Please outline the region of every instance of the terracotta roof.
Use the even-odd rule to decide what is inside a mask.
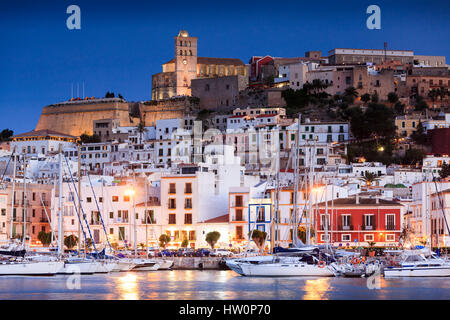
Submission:
[[[225,223],[229,222],[229,214],[225,214],[225,215],[220,216],[204,221],[204,223]]]
[[[69,138],[76,139],[76,137],[62,133],[47,129],[44,130],[32,131],[16,135],[15,134],[12,138],[30,137],[45,136],[51,136],[64,137]]]
[[[377,204],[375,198],[359,198],[359,204],[356,204],[356,198],[354,197],[352,198],[347,198],[335,199],[333,202],[334,207],[339,206],[339,207],[354,206],[402,206],[401,204],[395,201],[392,201],[383,199],[379,199],[379,203]],[[323,207],[325,206],[325,202],[323,202],[318,204],[318,206]],[[328,204],[329,208],[332,204],[332,200],[328,201]]]

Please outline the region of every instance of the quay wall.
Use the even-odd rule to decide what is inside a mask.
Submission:
[[[174,261],[174,266],[173,264],[172,269],[177,270],[217,270],[226,268],[219,262],[223,259],[220,257],[166,257],[162,258],[155,258],[158,259],[170,260]]]

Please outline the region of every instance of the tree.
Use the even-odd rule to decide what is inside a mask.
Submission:
[[[414,142],[420,145],[425,145],[427,142],[427,136],[425,133],[425,131],[421,122],[420,120],[415,131],[411,134],[411,138],[412,138]]]
[[[434,103],[437,99],[439,95],[439,89],[433,89],[428,92],[428,97],[432,100],[433,104],[434,104]]]
[[[51,232],[47,233],[44,231],[40,231],[38,234],[38,239],[42,244],[46,246],[50,244],[52,240],[52,234]]]
[[[350,104],[354,102],[354,99],[358,97],[358,93],[356,89],[353,87],[349,87],[345,89],[344,96],[345,100]]]
[[[0,132],[0,141],[6,141],[10,140],[10,137],[13,136],[13,131],[8,129],[5,129]]]
[[[297,233],[299,239],[304,243],[306,243],[306,227],[302,226],[300,226]],[[314,229],[311,229],[310,232],[310,236],[313,237],[314,237],[315,233]]]
[[[92,239],[91,238],[87,238],[86,241],[86,246],[88,251],[90,251],[91,247],[93,247],[94,243]]]
[[[89,135],[85,133],[83,133],[80,137],[80,142],[83,143],[96,143],[101,142],[101,140],[100,136],[96,135],[97,134],[91,135]]]
[[[379,97],[377,92],[375,92],[371,97],[371,101],[374,103],[378,103],[379,101]]]
[[[444,162],[442,166],[441,171],[439,173],[440,177],[443,179],[449,176],[450,176],[450,164],[448,164]]]
[[[159,243],[160,247],[165,248],[167,245],[171,240],[170,236],[166,234],[161,234],[159,238]]]
[[[267,235],[267,233],[263,231],[256,229],[251,233],[251,234],[250,238],[254,241],[258,248],[261,252],[264,250],[264,245]]]
[[[371,97],[369,93],[366,93],[361,96],[361,100],[365,103],[369,102],[371,98]]]
[[[188,247],[189,243],[190,242],[186,239],[184,239],[181,244],[181,247],[186,248]]]
[[[394,92],[390,92],[387,97],[389,102],[392,104],[394,104],[398,102],[399,100],[398,95]]]
[[[366,171],[364,175],[361,179],[361,180],[365,182],[367,186],[371,186],[374,181],[379,180],[378,176],[375,173],[369,172]]]
[[[114,98],[115,96],[116,95],[112,92],[108,92],[110,91],[106,92],[105,97],[106,98]]]
[[[119,98],[124,100],[123,96],[119,93],[118,95],[118,99]]]
[[[146,127],[145,128],[145,124],[141,121],[136,127],[136,129],[139,134],[140,139],[139,144],[142,144],[143,139],[142,138],[143,134],[148,131]]]
[[[214,245],[216,244],[220,237],[221,236],[219,232],[217,231],[212,231],[207,234],[205,239],[207,243],[211,246],[212,249],[214,249]]]
[[[405,155],[403,159],[403,164],[410,165],[421,163],[423,159],[425,154],[424,153],[422,150],[413,148],[409,148],[411,149],[406,150]]]
[[[394,110],[396,114],[401,115],[405,113],[405,104],[404,104],[399,101],[397,102],[396,102],[394,106]]]
[[[74,235],[69,235],[64,238],[64,244],[70,251],[78,242],[78,238]]]
[[[422,96],[418,95],[416,98],[415,105],[415,107],[414,105],[416,111],[422,111],[428,108],[428,104],[426,102],[423,98]]]

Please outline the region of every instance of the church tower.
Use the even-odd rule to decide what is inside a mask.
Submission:
[[[191,95],[191,80],[197,77],[197,37],[190,37],[187,31],[181,30],[175,38],[175,63],[176,85],[176,95]]]

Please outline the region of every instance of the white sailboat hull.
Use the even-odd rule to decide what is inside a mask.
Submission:
[[[21,275],[23,276],[54,275],[63,267],[64,263],[59,261],[52,261],[48,262],[31,262],[9,263],[4,263],[0,264],[0,275]]]
[[[136,264],[126,260],[118,260],[115,268],[113,268],[112,272],[124,272],[132,270],[134,268]]]
[[[441,266],[417,267],[409,267],[387,268],[384,269],[384,276],[387,277],[450,277],[450,265],[443,265]]]
[[[322,268],[317,265],[312,265],[304,263],[287,264],[279,263],[258,264],[244,263],[232,263],[227,265],[233,270],[239,274],[246,276],[273,277],[287,277],[298,276],[331,277],[335,274],[326,266]]]
[[[101,261],[96,261],[97,263],[97,267],[95,273],[108,273],[112,271],[113,269],[117,267],[117,262]]]
[[[71,274],[75,273],[84,274],[94,274],[99,267],[99,263],[94,261],[88,261],[84,262],[78,262],[68,263],[66,262],[62,268],[58,271],[58,274]]]

